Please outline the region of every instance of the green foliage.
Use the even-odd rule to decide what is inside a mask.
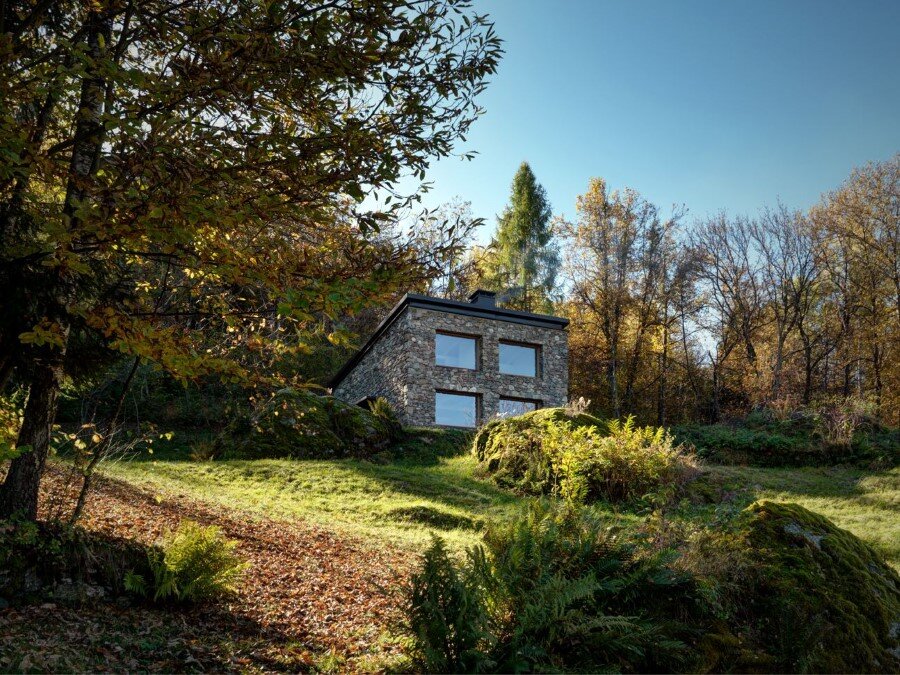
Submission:
[[[17,457],[30,448],[26,446],[16,447],[18,437],[22,419],[22,411],[18,397],[0,396],[0,462]]]
[[[459,569],[448,553],[442,540],[436,537],[425,553],[421,567],[413,576],[410,583],[407,610],[408,627],[414,638],[415,657],[427,672],[476,672],[484,669],[489,663],[480,646],[488,638],[486,610],[481,592],[470,570]]]
[[[616,540],[601,523],[575,508],[536,501],[518,520],[488,529],[484,545],[470,549],[464,562],[453,563],[439,542],[433,544],[420,571],[413,577],[407,610],[408,624],[415,641],[415,652],[425,670],[516,672],[566,669],[587,670],[669,670],[681,665],[684,645],[680,638],[684,627],[659,615],[665,594],[685,596],[691,588],[686,578],[667,569],[664,555],[636,555],[634,548]]]
[[[559,253],[552,240],[553,234],[550,222],[552,212],[545,190],[537,181],[529,165],[523,161],[514,177],[511,189],[510,202],[499,217],[496,235],[492,243],[490,253],[483,262],[486,285],[503,294],[503,302],[510,307],[527,311],[551,311],[559,262]]]
[[[369,456],[386,449],[401,436],[402,430],[395,416],[390,415],[382,404],[377,415],[361,407],[348,404],[329,396],[320,396],[300,390],[281,389],[256,407],[239,411],[216,441],[218,455],[228,458],[331,458],[351,456]]]
[[[169,533],[165,538],[160,549],[154,549],[149,554],[149,563],[152,575],[152,589],[142,575],[135,573],[129,574],[125,581],[129,590],[140,595],[149,595],[151,589],[153,601],[175,600],[183,602],[200,602],[218,598],[232,593],[246,566],[235,552],[237,543],[223,538],[220,528],[213,526],[203,527],[193,521],[183,521],[176,531]]]
[[[581,415],[573,419],[566,417],[565,413],[540,411],[494,424],[480,434],[475,447],[484,467],[499,484],[534,494],[557,493],[567,500],[579,503],[601,500],[624,502],[645,499],[660,503],[668,502],[684,482],[695,474],[693,460],[681,446],[675,446],[672,436],[663,428],[635,426],[632,416],[622,422],[614,420],[601,426],[592,423],[590,416]]]
[[[708,461],[725,464],[741,464],[768,467],[810,466],[846,463],[879,463],[893,465],[900,462],[900,429],[891,429],[872,422],[865,424],[853,420],[849,412],[839,407],[831,409],[823,407],[805,414],[800,414],[781,420],[757,412],[740,421],[729,424],[700,425],[692,424],[675,427],[673,431],[678,441],[695,446],[699,456]]]
[[[493,419],[479,429],[474,440],[473,450],[480,463],[489,460],[494,453],[494,445],[499,438],[504,435],[514,435],[525,431],[532,427],[541,425],[545,422],[560,423],[569,423],[575,426],[604,426],[604,421],[585,412],[574,412],[564,408],[543,408],[518,416]]]
[[[402,433],[402,426],[396,411],[387,399],[378,396],[371,404],[369,410],[375,418],[381,422],[390,432],[393,438],[399,438]]]

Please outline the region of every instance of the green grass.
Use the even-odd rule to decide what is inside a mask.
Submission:
[[[720,479],[728,487],[736,491],[739,505],[759,499],[795,502],[832,520],[836,525],[853,533],[876,548],[892,566],[900,570],[900,467],[876,471],[844,467],[810,467],[786,469],[721,466],[713,466],[708,468],[714,479]]]
[[[456,433],[420,429],[380,462],[353,460],[245,460],[196,462],[184,459],[189,453],[176,442],[155,452],[154,459],[113,463],[104,468],[105,474],[149,487],[163,496],[177,493],[265,518],[306,521],[360,537],[420,549],[435,532],[445,537],[453,549],[478,542],[481,525],[488,519],[508,519],[521,505],[522,499],[477,474],[475,458],[468,453],[469,437]],[[734,509],[739,509],[758,499],[790,501],[817,511],[876,547],[894,567],[900,566],[900,468],[876,471],[842,467],[781,469],[726,466],[708,466],[709,478],[724,488]],[[617,524],[628,526],[642,521],[642,514],[598,504],[593,509]],[[699,520],[707,518],[711,508],[688,508],[682,516]]]
[[[431,531],[442,534],[454,545],[474,544],[484,519],[510,517],[521,499],[475,476],[475,458],[467,453],[459,454],[459,446],[467,447],[468,438],[460,436],[445,438],[442,432],[420,431],[381,462],[354,460],[239,460],[198,462],[177,458],[187,453],[171,448],[154,454],[155,459],[117,462],[104,467],[106,475],[150,487],[165,498],[166,494],[180,494],[265,517],[289,521],[299,519],[360,536],[419,548],[428,542]]]

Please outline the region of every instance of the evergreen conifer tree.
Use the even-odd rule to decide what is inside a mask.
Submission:
[[[498,218],[498,228],[492,244],[492,253],[485,262],[484,269],[485,283],[500,293],[501,301],[509,307],[526,311],[550,311],[559,263],[559,252],[554,242],[551,224],[551,207],[544,188],[540,185],[527,162],[522,162],[513,180],[509,204]]]

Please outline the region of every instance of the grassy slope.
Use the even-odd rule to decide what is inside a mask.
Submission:
[[[396,456],[382,463],[354,460],[242,460],[199,462],[173,458],[180,453],[169,451],[150,461],[117,462],[104,468],[106,475],[153,487],[164,497],[166,493],[182,494],[268,518],[287,520],[301,519],[364,538],[373,537],[418,548],[428,541],[431,532],[439,532],[455,545],[474,544],[483,518],[505,518],[515,510],[520,499],[474,476],[475,459],[466,453],[460,455],[457,448],[468,443],[468,436],[460,434],[446,438],[432,431],[420,433],[396,449]]]
[[[725,466],[716,466],[709,469],[712,474],[719,477],[735,489],[752,498],[795,502],[830,519],[840,527],[848,530],[877,548],[891,565],[900,570],[900,467],[878,471],[868,471],[858,468],[836,467],[777,469]]]
[[[151,486],[162,494],[181,494],[244,511],[259,517],[286,520],[301,519],[350,534],[420,548],[433,531],[446,537],[453,546],[476,543],[481,520],[509,517],[522,500],[477,476],[475,458],[457,447],[467,447],[468,437],[423,431],[398,448],[392,460],[384,464],[353,460],[270,460],[195,462],[170,458],[185,452],[166,452],[157,460],[123,462],[106,467],[108,475]],[[761,498],[795,502],[820,513],[877,547],[891,564],[900,568],[900,468],[875,472],[852,468],[773,469],[711,466],[709,472],[734,492],[737,507]],[[620,522],[639,519],[637,514],[606,511],[605,515]]]

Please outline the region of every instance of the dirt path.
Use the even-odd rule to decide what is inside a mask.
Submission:
[[[27,657],[25,665],[42,670],[90,669],[115,670],[146,668],[153,670],[300,670],[325,666],[365,670],[400,656],[397,644],[384,638],[389,627],[398,617],[399,588],[412,562],[409,552],[376,546],[306,524],[264,521],[182,497],[160,498],[151,492],[123,482],[101,479],[90,499],[82,525],[90,530],[151,543],[184,518],[221,527],[227,536],[239,542],[239,552],[251,565],[234,599],[217,608],[165,611],[143,607],[123,607],[107,601],[76,610],[52,605],[0,611],[0,670],[23,665],[14,658]],[[57,467],[47,475],[44,514],[61,502],[71,504],[65,473]],[[23,642],[25,638],[35,647],[22,654]]]

